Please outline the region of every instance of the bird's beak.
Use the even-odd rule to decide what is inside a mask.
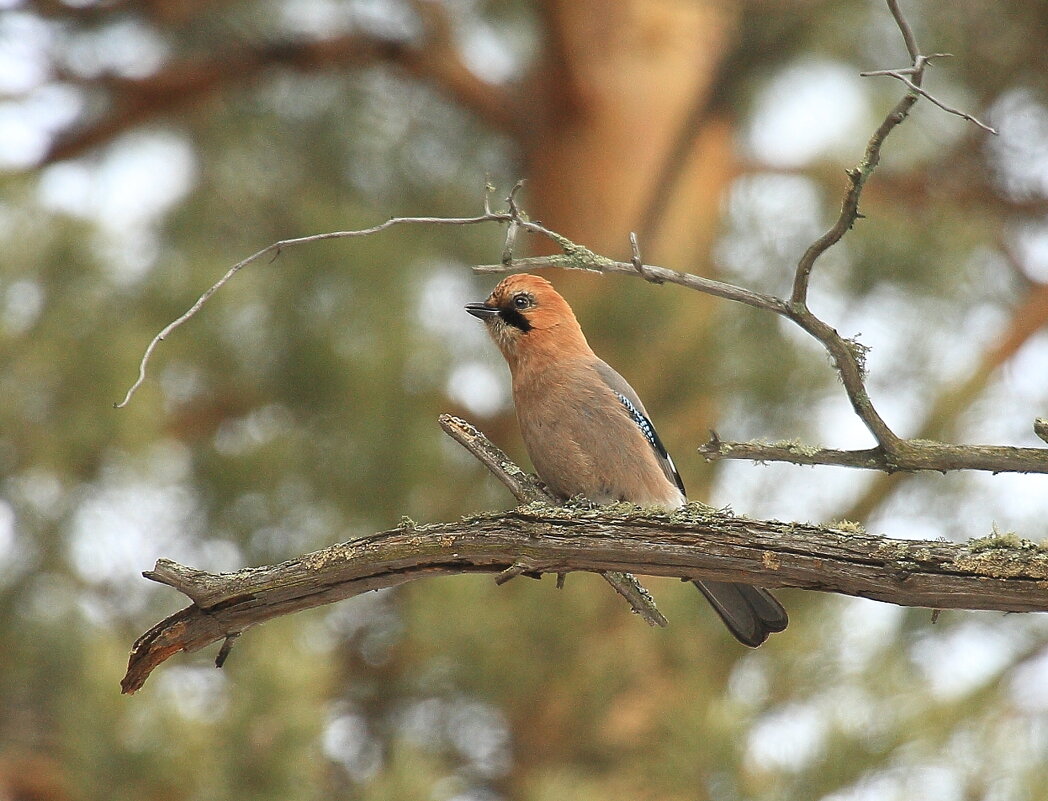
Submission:
[[[484,303],[470,303],[465,306],[466,311],[470,314],[482,320],[487,320],[499,314],[499,309],[488,306]]]

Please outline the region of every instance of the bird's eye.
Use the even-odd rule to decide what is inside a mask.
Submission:
[[[513,304],[516,309],[521,310],[528,308],[531,304],[531,300],[529,296],[525,294],[519,294],[514,297]]]

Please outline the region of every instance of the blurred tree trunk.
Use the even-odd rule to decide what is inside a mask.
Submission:
[[[545,48],[531,78],[529,115],[533,122],[522,145],[527,179],[527,211],[542,223],[605,256],[630,258],[629,232],[649,228],[639,241],[643,260],[666,267],[709,273],[708,256],[716,235],[722,195],[735,173],[732,120],[707,114],[696,127],[694,110],[705,106],[715,86],[719,65],[733,43],[736,5],[695,0],[544,0]],[[618,325],[637,325],[637,331],[619,331],[594,346],[635,383],[656,413],[657,424],[674,453],[688,452],[712,424],[716,410],[705,387],[687,384],[706,372],[697,361],[710,326],[712,299],[668,290],[645,292],[639,283],[622,286],[573,273],[558,273],[553,280],[567,289],[575,305],[597,316],[619,288],[644,310]],[[544,694],[525,707],[512,708],[516,766],[511,779],[520,783],[545,772],[538,764],[583,761],[593,733],[581,730],[572,702],[580,675],[551,675]],[[643,224],[657,198],[659,178],[667,168],[675,170],[669,196],[659,199],[662,213],[647,226]],[[684,467],[693,498],[704,498],[705,490]],[[512,797],[528,797],[528,788],[517,786]],[[650,715],[659,715],[660,703],[645,705]],[[637,624],[616,610],[616,621]],[[649,720],[636,723],[640,731],[654,724]]]
[[[731,6],[687,0],[631,0],[611,4],[598,0],[547,0],[544,4],[548,43],[533,79],[538,120],[524,144],[532,210],[546,225],[607,256],[629,257],[628,232],[638,230],[656,190],[656,179],[671,154],[692,108],[712,91],[718,64],[730,43],[732,23]],[[707,119],[699,130],[691,131],[691,146],[652,240],[641,244],[644,258],[669,265],[692,263],[708,251],[716,229],[720,195],[733,173],[731,123],[722,119]]]
[[[603,255],[630,258],[629,232],[641,232],[641,256],[647,263],[710,274],[709,253],[717,233],[723,193],[736,173],[733,121],[721,105],[709,100],[716,93],[720,67],[735,44],[739,5],[691,0],[631,0],[611,4],[598,0],[545,0],[543,7],[546,46],[530,80],[530,119],[534,121],[521,144],[526,164],[528,211],[543,223]],[[717,415],[705,385],[704,347],[715,302],[666,290],[646,293],[631,285],[628,304],[641,303],[632,320],[615,319],[627,327],[597,345],[600,352],[633,382],[657,414],[659,429],[676,454],[703,438]],[[618,286],[569,273],[555,276],[581,309],[608,302]],[[709,473],[694,458],[683,469],[692,497],[702,499]],[[668,171],[673,178],[661,187],[660,178]],[[657,340],[657,358],[650,357]]]

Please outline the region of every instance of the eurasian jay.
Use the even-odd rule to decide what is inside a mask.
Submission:
[[[593,353],[570,306],[548,281],[535,275],[516,274],[503,279],[484,302],[467,304],[466,311],[482,320],[511,368],[513,398],[523,441],[538,474],[552,492],[564,499],[579,495],[597,503],[628,502],[671,509],[686,503],[684,486],[639,397],[625,379]],[[695,584],[713,606],[733,635],[744,644],[755,648],[788,624],[786,611],[767,589],[736,583],[696,579]]]

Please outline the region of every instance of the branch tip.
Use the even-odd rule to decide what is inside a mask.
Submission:
[[[485,189],[483,197],[483,209],[485,215],[491,215],[492,213],[490,202],[491,197],[497,190],[491,178],[490,174],[487,174],[485,180]]]
[[[650,593],[636,578],[633,574],[624,572],[603,572],[602,576],[630,605],[633,611],[652,627],[664,627],[668,625],[668,621],[658,609],[653,598]]]
[[[519,209],[516,203],[516,197],[525,184],[527,180],[522,178],[515,183],[506,199],[507,204],[511,215],[513,218],[517,218],[519,214]]]
[[[636,270],[638,274],[650,283],[660,285],[666,282],[661,278],[647,270],[644,265],[641,256],[638,238],[636,232],[629,232],[629,239],[632,254],[631,259],[631,263]]]
[[[221,669],[224,665],[235,643],[241,632],[232,632],[226,636],[215,660],[215,667]]]
[[[1034,421],[1033,428],[1034,432],[1039,438],[1048,443],[1048,419],[1042,418],[1038,418]]]
[[[209,299],[224,286],[242,269],[272,253],[276,256],[289,247],[328,240],[371,236],[395,226],[416,224],[464,226],[490,222],[504,222],[512,217],[504,212],[491,212],[486,208],[483,214],[472,217],[390,217],[384,222],[368,228],[344,231],[329,232],[282,240],[271,244],[229,268],[224,275],[208,288],[186,312],[163,328],[148,345],[140,361],[138,378],[128,390],[123,400],[115,406],[124,409],[145,380],[147,367],[156,347],[178,328],[196,315]]]
[[[513,250],[520,228],[520,223],[515,219],[508,224],[504,247],[501,258],[502,265],[510,265],[513,260]]]
[[[500,586],[521,575],[536,579],[542,579],[542,574],[523,561],[518,561],[495,576],[495,584]]]

